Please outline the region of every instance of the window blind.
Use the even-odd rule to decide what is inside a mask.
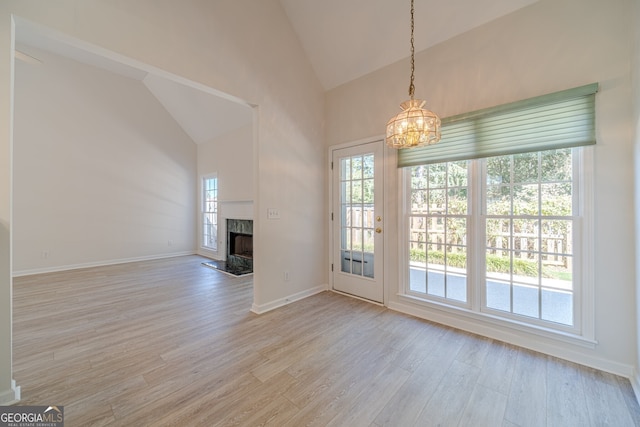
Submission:
[[[573,147],[595,144],[595,94],[598,89],[598,83],[579,87],[485,109],[446,118],[442,120],[441,140],[438,144],[410,149],[400,149],[398,155],[398,167],[402,167],[478,158]]]

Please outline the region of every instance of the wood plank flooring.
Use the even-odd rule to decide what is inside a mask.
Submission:
[[[14,376],[22,392],[21,405],[64,405],[66,426],[350,426],[629,426],[640,425],[640,408],[626,379],[408,316],[328,291],[259,316],[249,312],[252,301],[252,276],[235,278],[201,265],[202,257],[189,256],[168,259],[14,278]]]

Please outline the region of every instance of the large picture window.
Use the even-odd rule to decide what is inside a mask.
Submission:
[[[402,169],[404,188],[403,216],[405,269],[400,292],[411,299],[469,311],[521,325],[530,325],[592,339],[592,284],[589,258],[592,244],[590,208],[592,187],[591,164],[592,150],[586,147],[595,144],[595,94],[598,86],[594,84],[454,117],[443,119],[442,140],[439,144],[399,152],[398,164]]]
[[[409,167],[405,172],[408,199],[407,224],[409,264],[407,293],[415,297],[489,313],[495,316],[530,322],[556,329],[575,329],[579,327],[575,308],[578,295],[574,275],[576,248],[574,232],[578,227],[579,198],[577,182],[580,178],[575,163],[580,161],[579,149],[563,149]],[[469,295],[481,295],[476,306]]]

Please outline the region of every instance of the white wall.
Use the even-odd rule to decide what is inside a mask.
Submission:
[[[226,218],[247,219],[253,219],[254,175],[254,160],[253,145],[254,137],[252,124],[227,133],[207,142],[198,145],[198,174],[200,178],[215,173],[218,179],[219,216],[218,241],[218,251],[213,251],[200,247],[201,241],[197,241],[199,254],[221,260],[225,259],[226,237]],[[202,236],[202,223],[198,221],[198,236]]]
[[[196,146],[141,82],[36,49],[24,47],[31,55],[43,61],[38,65],[16,61],[15,95],[13,227],[13,268],[16,275],[194,252],[196,223]]]
[[[0,3],[0,158],[0,191],[0,221],[7,231],[11,226],[10,216],[11,108],[11,14],[16,15],[71,37],[106,49],[245,100],[258,108],[257,145],[254,151],[255,178],[254,187],[254,252],[256,257],[254,280],[254,311],[260,312],[325,288],[327,281],[326,221],[324,210],[326,151],[324,147],[323,91],[279,3],[275,0],[231,0],[208,2],[193,0],[158,2],[154,0],[123,1],[79,0],[53,0],[42,2],[5,0]],[[11,392],[7,380],[10,376],[10,317],[4,314],[11,309],[9,294],[11,286],[10,263],[0,260],[0,307],[3,314],[0,331],[0,395]],[[6,230],[0,237],[0,256],[9,257],[11,239]],[[267,208],[280,209],[281,220],[266,220]],[[289,281],[284,281],[283,270],[290,270]]]
[[[253,126],[249,125],[220,136],[211,141],[198,145],[198,175],[202,176],[213,173],[217,173],[219,185],[219,200],[224,201],[249,201],[253,199],[254,193],[253,134]]]
[[[13,48],[13,21],[5,14],[0,17],[0,60],[0,404],[5,404],[19,400],[20,396],[19,388],[14,388],[12,382],[12,283],[11,250],[11,200],[13,128],[12,124],[13,86],[13,61],[11,55]]]
[[[635,229],[634,206],[634,175],[630,84],[631,0],[603,1],[597,0],[541,0],[535,4],[419,53],[416,57],[416,98],[426,99],[428,108],[445,117],[595,82],[601,83],[597,98],[597,145],[595,149],[595,260],[595,306],[597,346],[593,349],[550,341],[532,334],[518,333],[488,324],[463,323],[466,328],[629,376],[636,362],[636,301],[635,297],[636,263],[634,240],[628,237]],[[386,121],[398,111],[397,105],[408,97],[409,61],[405,60],[332,90],[326,97],[327,143],[331,145],[383,134]],[[402,305],[396,295],[397,280],[391,280],[387,288],[390,305],[416,312],[425,317],[435,318],[436,313],[420,306]],[[397,259],[387,266],[397,278]],[[351,111],[358,111],[358,121],[352,116]]]
[[[635,212],[635,225],[636,229],[635,240],[635,244],[636,248],[640,247],[640,2],[633,2],[632,14],[633,30],[632,59],[631,73],[634,134],[634,161],[635,171],[634,190]],[[640,396],[640,317],[636,308],[636,342],[637,350],[636,369],[632,384],[635,390],[636,396]],[[638,274],[637,267],[640,266],[640,251],[636,250],[636,257],[635,264],[636,268],[635,301],[636,307],[640,307],[640,274]]]

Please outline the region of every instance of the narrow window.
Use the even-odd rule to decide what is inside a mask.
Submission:
[[[202,216],[202,245],[204,248],[216,251],[218,247],[217,245],[218,231],[218,181],[216,176],[203,178],[203,193]]]

